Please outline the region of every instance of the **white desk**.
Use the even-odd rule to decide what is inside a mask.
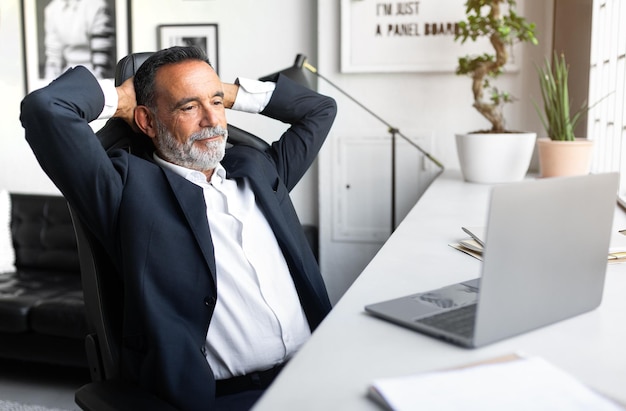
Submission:
[[[605,394],[626,404],[626,263],[609,264],[603,303],[596,310],[541,329],[478,349],[465,349],[454,346],[369,316],[362,310],[366,304],[425,290],[479,276],[480,262],[447,245],[464,237],[460,226],[480,226],[485,224],[490,186],[464,183],[458,173],[446,172],[437,179],[313,335],[311,339],[291,361],[257,405],[256,410],[381,410],[365,396],[369,383],[378,378],[399,376],[463,365],[515,352],[540,356]],[[626,229],[626,213],[618,207],[614,226]]]

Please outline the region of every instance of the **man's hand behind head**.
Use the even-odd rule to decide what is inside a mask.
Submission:
[[[124,81],[120,86],[116,87],[118,98],[118,105],[114,117],[122,118],[136,132],[141,132],[135,123],[134,114],[136,107],[137,107],[136,98],[133,82],[133,77],[131,77]]]

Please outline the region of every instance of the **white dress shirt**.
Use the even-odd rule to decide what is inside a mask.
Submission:
[[[163,167],[171,170],[202,188],[207,210],[207,218],[214,246],[217,274],[218,299],[206,338],[206,358],[212,369],[216,379],[224,379],[270,368],[290,358],[310,336],[310,330],[285,259],[270,226],[256,203],[254,194],[247,179],[237,180],[226,179],[226,170],[219,164],[209,182],[203,173],[185,168],[165,161],[154,154],[155,161]],[[238,79],[240,86],[233,109],[256,113],[261,112],[270,99],[276,84],[244,79]],[[104,113],[113,111],[106,89],[111,86],[102,83],[106,101]]]

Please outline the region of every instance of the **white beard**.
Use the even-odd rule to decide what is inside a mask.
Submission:
[[[218,126],[204,129],[199,132],[192,134],[186,142],[182,143],[176,140],[168,130],[157,120],[157,131],[156,142],[158,154],[167,161],[183,167],[199,171],[205,171],[214,169],[224,157],[227,137],[227,129]],[[219,135],[224,138],[217,140],[207,140],[204,149],[196,146],[194,142]]]

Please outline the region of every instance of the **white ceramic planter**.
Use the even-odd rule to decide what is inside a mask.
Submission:
[[[456,141],[457,152],[462,173],[466,181],[478,183],[498,183],[519,181],[523,179],[528,170],[534,149],[536,138],[536,133],[514,133],[494,134],[490,133],[484,134],[476,133],[472,134],[456,134]]]

